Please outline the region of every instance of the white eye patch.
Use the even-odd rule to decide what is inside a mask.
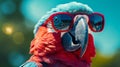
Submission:
[[[47,31],[52,33],[55,32],[56,32],[53,28],[51,23],[48,22],[47,27]]]

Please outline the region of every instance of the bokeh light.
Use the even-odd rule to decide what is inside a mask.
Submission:
[[[16,7],[15,3],[11,0],[8,0],[1,3],[1,12],[6,15],[8,14],[8,15],[13,13],[14,11],[15,13]]]
[[[46,8],[44,8],[46,4],[45,5],[46,1],[43,0],[44,3],[41,3],[42,0],[23,0],[21,4],[21,9],[20,7],[21,12],[24,16],[25,18],[35,22],[37,22],[40,18],[41,17],[46,13],[46,10],[47,12],[49,8],[50,9],[49,7],[52,7],[50,6]]]
[[[4,24],[2,28],[2,31],[7,35],[11,35],[13,32],[13,26],[10,24]]]
[[[24,34],[21,32],[15,32],[13,35],[13,42],[16,44],[22,44],[24,41]]]

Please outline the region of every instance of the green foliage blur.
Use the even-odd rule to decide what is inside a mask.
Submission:
[[[29,54],[29,49],[30,43],[34,36],[33,33],[34,24],[29,24],[33,22],[32,21],[26,20],[22,14],[21,15],[20,9],[20,5],[22,0],[12,0],[14,2],[14,6],[13,7],[11,3],[12,2],[6,2],[11,0],[9,0],[0,0],[0,67],[17,67],[19,66],[28,59],[30,55]],[[8,12],[7,11],[5,12],[4,8],[8,8],[8,7],[13,8],[15,6],[16,7],[12,10],[14,11]],[[27,27],[25,24],[27,21],[28,23],[31,27]],[[9,5],[4,7],[4,3],[5,4]],[[7,10],[9,11],[12,9]],[[1,7],[2,5],[3,7]]]
[[[22,1],[23,0],[11,0],[15,3],[13,4],[12,4],[6,1],[11,1],[9,0],[0,0],[0,67],[17,67],[21,65],[23,63],[28,59],[29,59],[30,55],[29,54],[29,49],[30,43],[34,36],[33,33],[33,29],[35,24],[36,23],[32,21],[25,18],[21,12],[20,9],[20,5]],[[97,55],[96,56],[93,60],[92,67],[120,67],[120,54],[119,49],[114,56],[106,57],[108,56],[103,56],[98,52],[100,51],[97,51]],[[8,8],[9,7],[12,9],[5,10],[4,8]],[[7,4],[8,6],[5,6],[5,3],[9,3]]]

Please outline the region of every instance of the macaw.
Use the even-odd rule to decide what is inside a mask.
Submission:
[[[61,4],[57,6],[58,7],[52,9],[51,11],[47,12],[47,14],[42,17],[36,25],[34,30],[34,34],[35,34],[34,38],[31,42],[30,49],[30,54],[32,54],[32,55],[28,61],[27,61],[22,65],[19,67],[90,67],[92,62],[92,57],[94,57],[96,53],[95,51],[94,40],[93,36],[91,32],[100,32],[103,30],[104,24],[104,17],[102,14],[93,12],[93,11],[88,5],[76,2],[69,2],[71,3]]]

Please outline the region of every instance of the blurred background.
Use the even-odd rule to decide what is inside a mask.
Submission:
[[[105,27],[103,32],[97,33],[93,33],[94,35],[95,43],[97,54],[93,61],[92,67],[120,67],[120,38],[120,23],[118,20],[120,19],[119,14],[120,16],[120,7],[119,9],[120,4],[120,0],[80,0],[56,0],[58,1],[52,0],[0,0],[0,67],[17,67],[19,66],[26,61],[30,57],[29,53],[29,49],[30,43],[34,36],[33,33],[34,26],[43,15],[52,8],[56,7],[56,5],[61,4],[67,3],[73,1],[81,2],[85,4],[87,4],[96,12],[101,12],[105,17]]]

